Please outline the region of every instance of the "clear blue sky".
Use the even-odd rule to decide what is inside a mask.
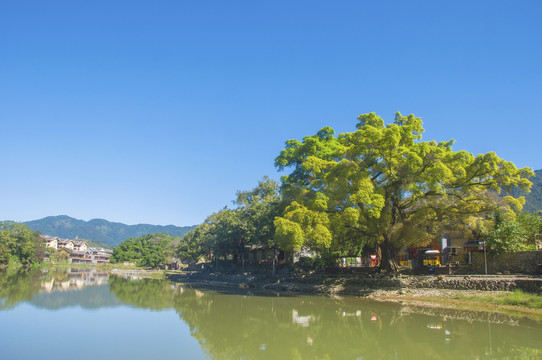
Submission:
[[[21,221],[62,214],[86,220],[100,218],[127,223],[190,225],[202,222],[208,214],[232,203],[236,190],[252,189],[263,175],[280,178],[272,163],[286,140],[311,135],[328,124],[338,132],[354,131],[358,114],[374,112],[391,122],[396,111],[423,117],[426,141],[456,139],[456,147],[476,154],[492,151],[521,167],[542,168],[542,1],[200,1],[100,1],[42,1],[4,0],[0,2],[0,218]]]

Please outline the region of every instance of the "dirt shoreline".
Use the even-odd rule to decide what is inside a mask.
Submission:
[[[266,275],[212,273],[208,272],[183,272],[169,274],[168,278],[172,281],[179,282],[203,283],[216,286],[228,286],[258,288],[273,290],[296,292],[305,292],[321,294],[337,294],[367,296],[381,291],[394,292],[400,295],[407,292],[412,293],[435,292],[437,289],[439,294],[446,293],[446,290],[475,291],[506,291],[521,290],[525,292],[538,293],[542,290],[542,277],[519,275],[463,275],[457,276],[429,275],[377,274],[366,275],[346,274],[302,273],[290,274],[274,277]]]

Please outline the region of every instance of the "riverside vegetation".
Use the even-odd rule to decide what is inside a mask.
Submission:
[[[372,113],[359,116],[356,131],[337,135],[330,127],[323,128],[315,134],[299,140],[289,140],[274,162],[279,171],[291,170],[279,183],[264,177],[253,190],[238,192],[234,208],[225,208],[212,214],[200,225],[185,235],[177,250],[179,257],[187,259],[236,259],[243,255],[247,246],[258,246],[292,251],[305,247],[318,251],[317,265],[334,264],[339,256],[358,256],[381,249],[381,267],[385,270],[397,271],[395,259],[401,247],[421,246],[439,238],[443,228],[465,231],[466,238],[474,239],[483,237],[493,252],[514,251],[532,248],[534,244],[534,234],[541,230],[539,216],[521,212],[525,198],[509,195],[515,188],[528,193],[531,186],[529,179],[535,173],[529,168],[518,168],[512,163],[502,159],[492,152],[475,156],[465,151],[453,151],[454,140],[439,142],[422,140],[423,129],[421,119],[412,115],[404,116],[397,112],[393,123],[387,124],[377,115]],[[504,190],[506,196],[498,196]]]
[[[10,268],[17,267],[21,265],[28,266],[39,263],[43,260],[44,255],[44,251],[40,243],[39,232],[33,231],[27,226],[23,224],[8,221],[0,222],[0,270]]]

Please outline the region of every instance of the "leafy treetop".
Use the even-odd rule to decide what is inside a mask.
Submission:
[[[126,240],[113,250],[113,254],[110,261],[114,263],[125,262],[133,262],[140,266],[153,268],[170,261],[174,254],[174,249],[180,241],[180,239],[161,232],[160,234],[150,234],[135,238],[131,238]]]
[[[283,178],[283,193],[291,203],[282,216],[275,220],[277,239],[284,247],[296,248],[306,245],[348,253],[357,252],[367,243],[380,246],[385,267],[393,266],[393,259],[402,246],[417,244],[436,234],[441,224],[465,222],[467,218],[503,207],[521,209],[523,198],[505,197],[503,201],[497,194],[503,188],[519,187],[527,191],[531,184],[527,177],[534,175],[530,168],[517,169],[513,163],[502,160],[493,152],[475,156],[465,151],[452,151],[453,140],[444,142],[422,141],[423,128],[421,119],[412,115],[404,116],[397,112],[394,123],[387,124],[377,115],[370,113],[359,116],[356,131],[335,136],[335,132],[328,126],[301,141],[289,140],[274,163],[279,170],[292,169],[291,173]]]

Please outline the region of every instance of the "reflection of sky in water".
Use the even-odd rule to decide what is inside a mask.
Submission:
[[[83,360],[118,359],[204,359],[200,346],[196,340],[190,336],[190,332],[187,325],[180,321],[174,310],[153,311],[125,306],[95,310],[88,310],[70,307],[55,311],[44,311],[24,302],[14,309],[0,312],[0,344],[1,358],[17,360],[32,359],[79,359]]]

